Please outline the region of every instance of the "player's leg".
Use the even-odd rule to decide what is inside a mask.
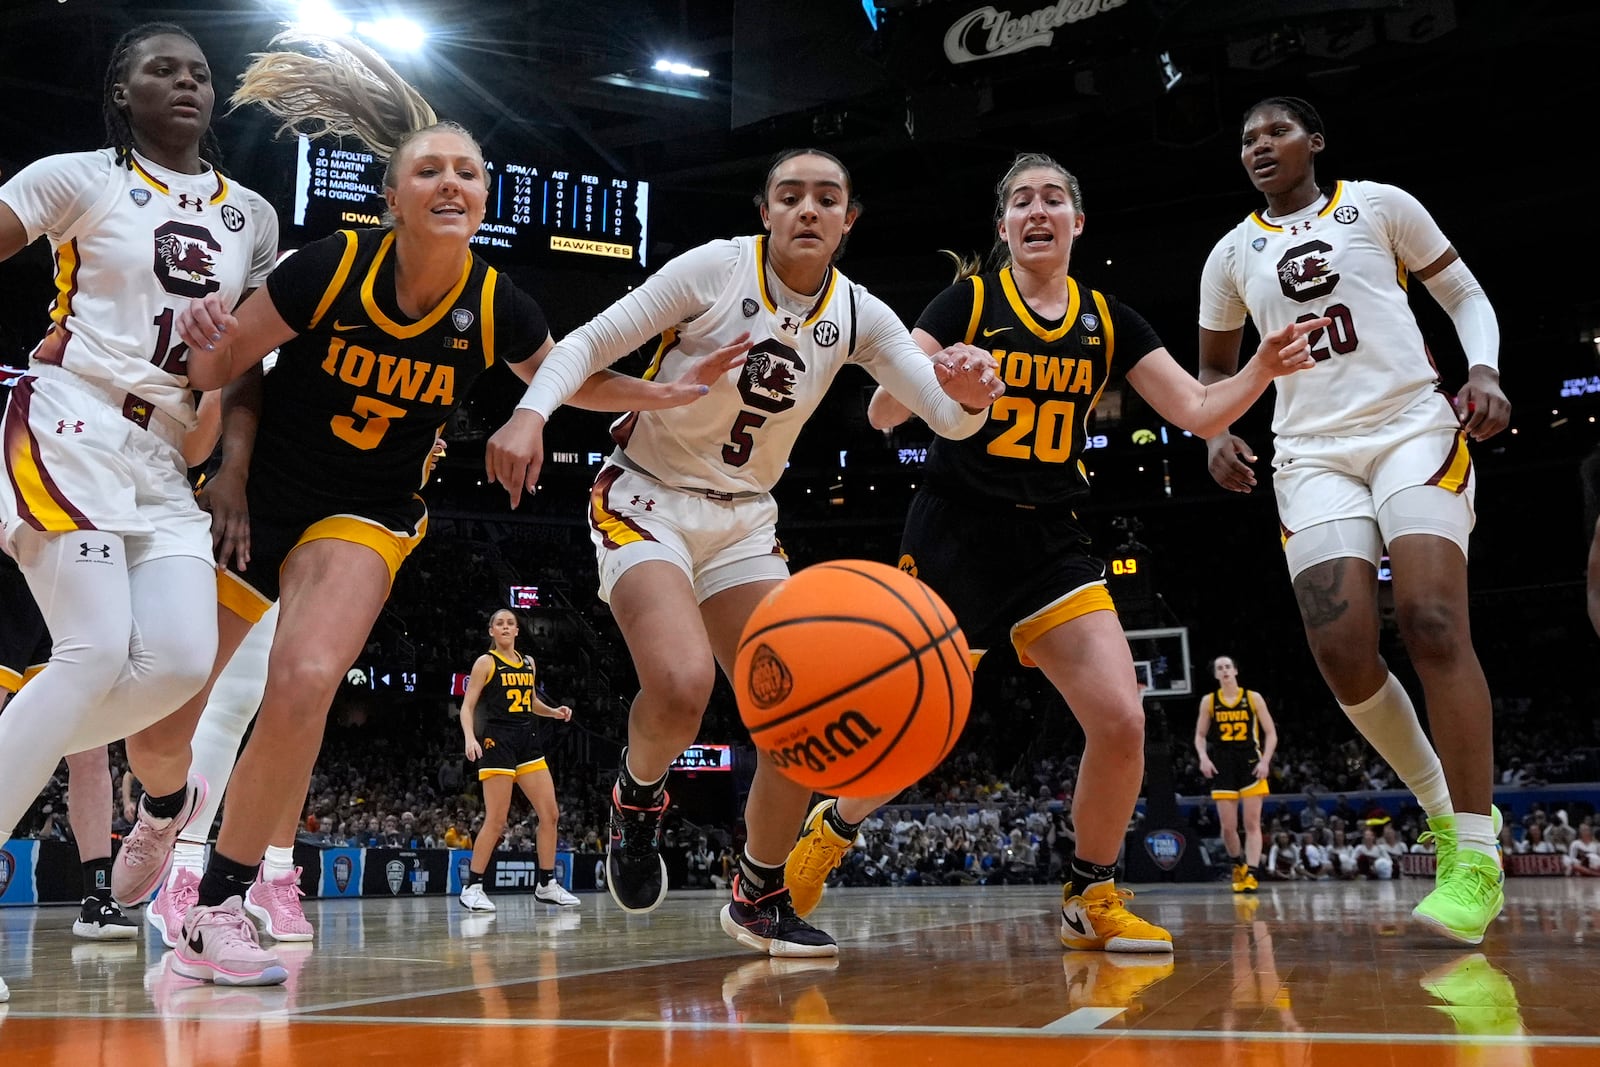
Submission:
[[[1239,814],[1239,804],[1236,791],[1230,790],[1225,793],[1213,792],[1212,796],[1217,807],[1221,836],[1230,861],[1232,887],[1235,892],[1243,892],[1246,865],[1238,828]],[[1236,783],[1226,782],[1230,787]]]
[[[722,929],[747,947],[775,956],[813,957],[837,955],[837,944],[831,936],[809,924],[797,914],[785,880],[787,860],[813,795],[810,789],[782,775],[759,747],[755,776],[745,804],[746,842],[731,889],[731,899],[721,912]],[[722,580],[731,582],[703,601],[702,612],[712,648],[725,674],[731,678],[743,627],[761,600],[780,583],[776,569],[766,577],[745,581],[760,574],[767,560],[756,559],[743,575],[739,564],[731,564],[722,572]]]
[[[1266,793],[1264,789],[1260,792],[1241,796],[1240,804],[1245,826],[1245,854],[1246,876],[1244,882],[1245,892],[1253,892],[1258,887],[1263,849],[1261,814]]]
[[[1062,620],[1019,648],[1019,654],[1037,664],[1063,697],[1085,731],[1085,746],[1073,799],[1076,846],[1069,883],[1064,887],[1061,938],[1066,948],[1145,952],[1172,950],[1170,933],[1128,912],[1115,882],[1117,863],[1144,778],[1144,714],[1129,646],[1108,594],[1099,584],[1077,591],[1052,609],[1050,617]]]
[[[215,607],[217,646],[209,677],[201,689],[166,717],[128,736],[126,744],[130,770],[146,789],[134,824],[113,866],[113,893],[118,902],[130,905],[141,901],[167,878],[178,836],[198,820],[213,795],[208,780],[191,772],[191,738],[214,685],[252,624],[225,606]],[[174,944],[169,916],[181,920],[181,913],[171,915],[170,901],[147,913],[169,946]],[[195,827],[203,842],[211,827],[208,822]],[[220,787],[210,809],[214,818],[215,805],[221,801]]]
[[[173,968],[186,976],[230,984],[270,984],[284,981],[286,972],[273,954],[262,951],[243,909],[243,896],[255,880],[267,846],[289,818],[298,818],[325,728],[327,711],[349,665],[358,657],[389,592],[394,566],[377,546],[321,536],[302,543],[289,554],[281,572],[280,620],[270,656],[266,689],[252,735],[236,766],[218,840],[200,884],[195,905],[184,924],[185,943],[177,949]]]
[[[558,832],[559,810],[553,779],[543,756],[520,767],[515,782],[531,803],[537,819],[536,836],[538,879],[534,895],[540,902],[568,907],[579,905],[579,900],[554,879]]]
[[[467,883],[458,897],[462,906],[474,911],[492,912],[497,909],[484,890],[484,877],[503,832],[511,803],[515,773],[514,767],[491,766],[501,746],[486,752],[480,764],[479,775],[484,797],[483,823],[474,842]]]
[[[80,914],[73,926],[74,936],[95,940],[128,940],[138,936],[138,922],[129,918],[113,902],[110,889],[112,788],[107,749],[101,747],[68,755],[66,759],[69,773],[68,814],[83,870],[84,888]]]

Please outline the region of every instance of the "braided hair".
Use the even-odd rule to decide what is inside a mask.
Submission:
[[[105,146],[115,149],[117,163],[131,170],[133,153],[136,147],[134,132],[125,109],[115,103],[115,86],[126,80],[133,51],[142,42],[156,36],[177,36],[188,40],[199,48],[198,43],[189,32],[176,24],[164,22],[147,22],[130,29],[114,45],[104,78],[102,111],[106,133]],[[213,130],[208,127],[202,136],[198,147],[200,157],[214,168],[221,170],[222,150]]]
[[[1325,138],[1326,132],[1324,122],[1318,111],[1307,101],[1302,98],[1291,96],[1273,96],[1262,99],[1246,110],[1241,120],[1241,124],[1248,122],[1250,116],[1263,109],[1273,107],[1280,108],[1289,113],[1310,134],[1322,134]]]

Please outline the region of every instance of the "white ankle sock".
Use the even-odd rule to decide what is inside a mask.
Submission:
[[[1448,788],[1438,756],[1421,728],[1414,705],[1398,679],[1391,673],[1377,692],[1357,705],[1340,705],[1361,734],[1390,766],[1413,793],[1429,818],[1452,814]]]
[[[288,847],[273,846],[269,845],[265,852],[263,879],[267,881],[277,880],[293,873],[295,866],[292,846]]]
[[[1493,857],[1498,857],[1498,843],[1494,834],[1492,815],[1456,812],[1454,818],[1456,823],[1458,846],[1462,849],[1467,849]]]
[[[175,845],[172,870],[167,881],[170,885],[178,870],[187,871],[198,876],[203,874],[206,860],[206,844],[191,842],[180,838]]]

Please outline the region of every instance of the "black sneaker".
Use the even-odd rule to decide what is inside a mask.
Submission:
[[[660,852],[660,828],[668,805],[668,795],[663,791],[655,807],[641,808],[624,805],[620,799],[620,783],[613,788],[606,862],[606,888],[618,906],[627,912],[646,913],[659,906],[667,893],[667,870]]]
[[[735,875],[731,902],[721,910],[720,919],[723,930],[742,945],[774,957],[829,957],[838,955],[838,944],[830,935],[812,926],[796,914],[788,887],[783,887],[751,902],[741,896],[741,879]]]
[[[83,898],[80,917],[73,925],[73,934],[80,938],[95,940],[130,940],[138,937],[139,925],[137,921],[128,917],[106,896],[91,895]]]

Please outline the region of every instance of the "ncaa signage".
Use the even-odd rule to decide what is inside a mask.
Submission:
[[[12,840],[0,851],[0,905],[32,905],[38,903],[35,871],[39,842],[34,840]]]
[[[321,874],[319,896],[323,898],[358,897],[362,895],[363,853],[362,849],[341,847],[321,850]]]
[[[1170,871],[1175,868],[1183,856],[1186,845],[1183,835],[1171,830],[1158,830],[1145,835],[1144,846],[1152,861],[1163,871]]]

